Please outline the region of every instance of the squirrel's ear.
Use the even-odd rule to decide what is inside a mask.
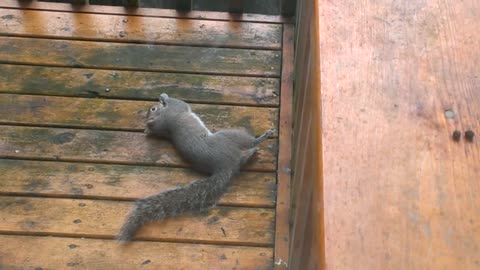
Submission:
[[[166,93],[162,93],[159,98],[159,101],[164,101],[169,98],[167,94]]]

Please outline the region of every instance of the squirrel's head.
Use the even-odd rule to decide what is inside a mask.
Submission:
[[[147,115],[145,133],[147,134],[151,134],[163,136],[166,136],[168,132],[167,122],[168,106],[167,102],[169,98],[167,94],[162,93],[159,98],[159,102],[155,105],[149,108]]]

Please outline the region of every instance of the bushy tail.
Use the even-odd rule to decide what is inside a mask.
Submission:
[[[235,172],[234,170],[224,169],[213,173],[212,176],[195,181],[187,185],[175,188],[138,200],[135,204],[134,208],[129,215],[117,238],[120,241],[125,242],[129,241],[140,227],[149,222],[177,215],[185,212],[202,210],[210,207],[214,205],[219,197],[223,194],[230,180]]]

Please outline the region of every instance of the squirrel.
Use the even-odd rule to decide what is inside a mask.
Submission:
[[[159,96],[159,102],[148,110],[145,133],[171,140],[183,158],[191,164],[194,170],[210,175],[210,176],[180,187],[172,188],[136,201],[133,209],[127,218],[117,238],[122,243],[130,241],[138,229],[146,223],[178,215],[183,213],[196,211],[200,212],[214,206],[219,198],[226,190],[230,181],[255,153],[258,149],[257,145],[274,135],[275,129],[269,130],[257,138],[242,130],[221,130],[213,134],[204,124],[187,103],[181,100],[170,97],[164,93]]]

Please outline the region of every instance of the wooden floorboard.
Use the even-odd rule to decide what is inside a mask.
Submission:
[[[178,154],[170,142],[151,137],[139,132],[131,132],[96,130],[14,126],[9,125],[0,127],[0,158],[55,160],[85,162],[108,163],[143,165],[154,165],[187,167],[188,165]],[[254,157],[245,167],[246,170],[269,171],[275,171],[277,147],[276,140],[270,139],[263,143]]]
[[[105,69],[113,69],[191,73],[229,75],[276,77],[280,76],[280,69],[281,53],[275,51],[201,47],[136,44],[64,40],[43,39],[35,38],[5,37],[0,38],[0,63],[18,63],[22,64]],[[36,45],[32,49],[32,44]]]
[[[186,19],[182,20],[166,18],[160,18],[114,15],[71,13],[60,12],[6,9],[0,9],[0,35],[12,35],[21,36],[92,40],[123,42],[137,42],[153,44],[202,45],[220,47],[273,49],[281,49],[281,34],[282,26],[274,24],[198,20]]]
[[[228,128],[242,128],[254,135],[259,135],[271,128],[279,129],[281,75],[283,51],[282,38],[285,18],[246,14],[241,18],[224,13],[194,12],[182,15],[172,11],[149,9],[126,10],[117,7],[73,8],[69,5],[37,2],[25,3],[7,0],[0,2],[0,139],[0,269],[144,269],[273,269],[274,263],[275,227],[280,225],[277,216],[277,160],[279,136],[263,142],[254,158],[235,179],[216,207],[205,212],[186,215],[149,224],[140,230],[132,244],[121,247],[114,239],[135,200],[179,185],[183,185],[204,176],[193,172],[168,141],[146,136],[143,132],[146,113],[162,93],[187,101],[212,131]]]
[[[28,197],[0,196],[0,212],[2,219],[0,226],[0,233],[38,235],[50,235],[113,239],[118,233],[126,217],[133,204],[129,202],[99,200]],[[174,218],[148,224],[140,229],[134,239],[145,240],[155,240],[175,242],[214,243],[233,245],[272,246],[273,242],[274,224],[274,209],[260,208],[230,207],[216,207],[204,213],[187,214]]]
[[[18,124],[35,125],[38,119],[43,119],[42,125],[122,130],[133,131],[143,131],[145,127],[145,120],[148,109],[156,103],[154,102],[135,101],[89,98],[74,98],[24,95],[0,94],[0,124]],[[191,107],[212,131],[234,127],[242,128],[255,135],[260,135],[270,129],[277,127],[278,108],[265,108],[195,104]],[[62,113],[55,113],[61,111]]]
[[[0,65],[0,93],[23,94],[100,98],[107,98],[156,101],[162,92],[188,102],[202,103],[276,107],[279,103],[279,79],[266,78],[227,76],[198,75],[192,74],[108,70],[76,68],[64,68],[18,65]]]
[[[6,270],[31,269],[93,269],[126,270],[136,269],[181,270],[230,269],[243,270],[262,269],[272,269],[273,265],[271,248],[253,247],[239,247],[175,243],[149,242],[136,241],[126,247],[121,247],[111,240],[104,240],[56,237],[16,236],[0,235],[0,251],[1,256],[0,268]]]
[[[0,194],[7,195],[59,197],[68,198],[84,198],[126,200],[133,200],[148,196],[179,185],[184,185],[205,176],[187,169],[146,166],[132,166],[105,164],[41,161],[15,160],[0,160],[0,170],[2,174],[2,181],[0,181]],[[219,200],[219,205],[234,206],[263,207],[275,207],[276,183],[274,173],[250,172],[244,172],[234,179],[226,194]]]

